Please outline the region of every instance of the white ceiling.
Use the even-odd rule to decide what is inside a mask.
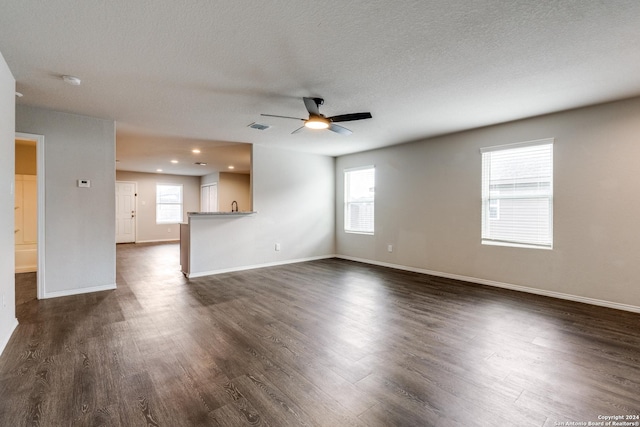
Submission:
[[[639,0],[489,1],[451,0],[447,1],[327,0],[321,2],[285,0],[184,1],[136,0],[83,1],[71,0],[1,0],[0,50],[17,80],[17,90],[25,95],[17,103],[116,120],[120,168],[144,161],[147,168],[204,141],[227,147],[230,142],[250,143],[335,156],[597,103],[640,95],[640,4]],[[373,119],[343,124],[355,132],[350,136],[310,130],[290,135],[301,123],[293,120],[261,117],[260,113],[306,117],[302,96],[326,98],[321,110],[326,116],[370,110]],[[59,77],[67,73],[82,78],[82,86],[68,86]],[[246,127],[254,121],[274,126],[267,131],[259,131]],[[171,138],[176,138],[177,152],[166,153]]]

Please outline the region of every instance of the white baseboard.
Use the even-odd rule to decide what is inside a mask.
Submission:
[[[46,299],[53,298],[76,295],[95,292],[99,292],[108,290],[112,290],[116,289],[116,284],[96,286],[87,288],[82,288],[60,291],[50,292],[46,292],[42,299]]]
[[[348,256],[336,255],[337,258],[359,262],[402,270],[457,280],[506,289],[534,294],[566,300],[632,312],[640,313],[640,307],[631,305],[596,299],[569,294],[506,283],[472,277],[440,272],[418,268],[383,262],[353,257]]]
[[[138,240],[135,242],[133,243],[153,243],[172,242],[179,242],[180,240],[179,238],[175,238],[173,239],[168,239],[148,240]]]
[[[7,335],[4,337],[0,337],[0,354],[1,356],[8,343],[13,333],[17,327],[18,325],[18,320],[14,319],[13,325],[11,326],[9,331]]]
[[[228,268],[208,271],[202,272],[196,272],[185,275],[189,278],[194,278],[225,273],[241,271],[275,266],[297,263],[319,260],[324,259],[328,259],[335,258],[337,255],[325,255],[321,256],[303,258],[281,261],[252,265]]]

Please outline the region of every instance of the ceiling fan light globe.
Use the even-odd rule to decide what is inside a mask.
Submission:
[[[317,119],[310,119],[306,121],[305,122],[304,126],[309,128],[312,129],[326,129],[329,127],[329,123],[327,120]]]

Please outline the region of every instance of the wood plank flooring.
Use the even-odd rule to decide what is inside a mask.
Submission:
[[[41,301],[35,300],[35,275],[18,277],[17,284],[19,326],[0,359],[0,426],[550,426],[601,421],[598,416],[622,415],[633,418],[640,415],[640,315],[335,259],[252,270],[188,280],[180,274],[177,244],[118,245],[117,290]]]

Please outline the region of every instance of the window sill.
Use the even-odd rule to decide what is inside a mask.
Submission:
[[[521,248],[536,249],[549,250],[553,250],[553,246],[548,246],[528,244],[511,242],[507,242],[490,240],[481,240],[482,245],[497,246],[512,247]]]
[[[344,233],[351,234],[368,235],[374,235],[374,232],[369,232],[357,231],[343,230],[346,232]]]

